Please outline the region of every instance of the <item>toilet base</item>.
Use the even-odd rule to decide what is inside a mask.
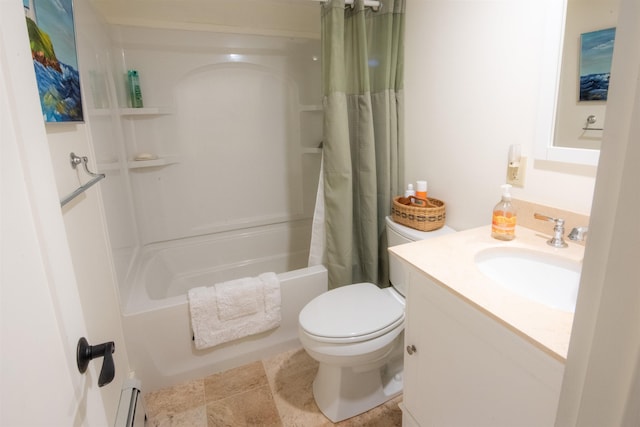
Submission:
[[[399,357],[394,357],[382,366],[362,372],[357,372],[351,367],[339,367],[320,363],[318,372],[313,383],[313,393],[316,403],[323,414],[333,422],[338,422],[365,412],[386,402],[402,393],[403,382],[402,378],[403,368],[402,353]]]

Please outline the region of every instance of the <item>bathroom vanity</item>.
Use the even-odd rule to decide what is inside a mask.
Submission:
[[[558,300],[569,298],[575,302],[584,247],[575,244],[563,249],[556,249],[545,244],[549,236],[518,226],[516,239],[507,243],[490,238],[490,227],[481,227],[434,239],[394,247],[390,249],[391,256],[399,258],[407,270],[409,284],[406,313],[404,372],[403,426],[553,426],[557,409],[574,311]],[[543,294],[506,286],[481,265],[489,258],[501,268],[501,274],[524,288],[538,281],[542,286],[551,284],[551,291]],[[567,278],[561,275],[564,268],[571,275],[577,272],[577,281],[572,288],[561,289]],[[524,262],[533,261],[531,271],[527,265],[510,257],[515,254]]]

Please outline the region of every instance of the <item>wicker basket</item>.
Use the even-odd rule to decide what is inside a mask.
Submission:
[[[422,231],[432,231],[440,228],[444,226],[446,217],[446,210],[445,203],[440,200],[428,197],[429,207],[418,206],[414,204],[408,205],[399,203],[400,196],[393,198],[392,213],[392,217],[395,222]]]

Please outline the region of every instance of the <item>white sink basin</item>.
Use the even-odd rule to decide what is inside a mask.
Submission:
[[[475,258],[475,263],[482,273],[499,285],[523,297],[550,307],[574,313],[580,278],[581,264],[545,253],[517,248],[491,248],[479,252]]]

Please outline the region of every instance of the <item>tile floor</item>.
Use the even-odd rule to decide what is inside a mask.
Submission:
[[[311,386],[319,365],[302,349],[295,349],[266,360],[260,361],[169,388],[147,393],[145,399],[149,420],[147,425],[155,427],[182,426],[194,427],[243,426],[321,427],[330,426],[353,427],[357,426],[384,427],[401,426],[401,412],[398,406],[401,396],[356,417],[334,424],[319,411],[313,398]]]

